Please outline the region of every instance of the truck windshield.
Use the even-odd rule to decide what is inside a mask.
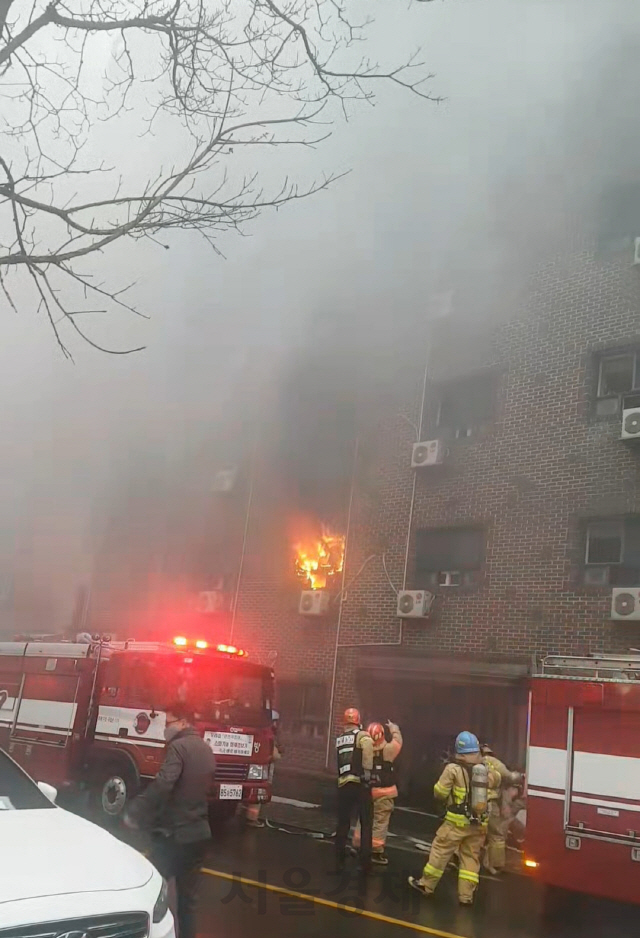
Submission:
[[[52,802],[42,794],[37,785],[0,749],[0,814],[4,811],[54,808]]]
[[[206,722],[259,726],[269,724],[271,702],[267,684],[261,671],[253,666],[224,660],[212,661],[194,656],[178,659],[175,669],[167,669],[163,675],[168,700],[177,699],[187,703],[194,709],[197,719]]]

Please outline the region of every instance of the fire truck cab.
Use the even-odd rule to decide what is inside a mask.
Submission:
[[[563,657],[547,656],[531,682],[527,784],[527,817],[525,863],[531,873],[545,883],[627,902],[639,902],[640,862],[640,656]]]
[[[273,695],[273,669],[247,660],[246,653],[228,644],[210,648],[203,639],[193,643],[180,637],[171,644],[151,642],[0,642],[0,743],[32,776],[56,786],[62,793],[88,789],[95,808],[105,817],[118,818],[127,804],[156,774],[164,757],[165,706],[174,701],[186,702],[195,714],[195,725],[216,754],[216,771],[211,790],[212,814],[231,814],[240,802],[253,803],[270,801],[273,769],[273,736],[271,718]]]

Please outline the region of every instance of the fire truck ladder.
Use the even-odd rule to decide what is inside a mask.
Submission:
[[[547,655],[541,659],[534,674],[541,677],[556,677],[565,679],[586,680],[584,679],[603,681],[640,683],[640,655],[625,655],[571,656]]]

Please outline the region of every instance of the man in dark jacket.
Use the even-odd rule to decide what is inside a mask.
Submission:
[[[157,775],[142,794],[133,801],[128,811],[126,821],[129,826],[151,830],[153,834],[152,862],[168,881],[174,878],[177,897],[177,920],[180,938],[196,938],[195,912],[199,868],[203,860],[210,835],[208,816],[207,795],[211,787],[215,768],[215,760],[212,750],[192,725],[193,715],[183,703],[177,702],[166,708],[165,736],[167,743],[165,759]]]

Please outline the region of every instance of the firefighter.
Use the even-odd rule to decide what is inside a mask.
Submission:
[[[490,790],[488,795],[489,813],[486,847],[483,862],[483,866],[491,875],[495,875],[504,870],[506,863],[506,842],[509,825],[511,818],[510,805],[513,798],[512,789],[518,787],[521,781],[521,775],[517,772],[512,772],[497,758],[488,744],[484,743],[480,746],[484,763],[499,775],[500,783],[498,787]]]
[[[479,742],[475,735],[464,730],[457,736],[455,744],[455,759],[447,764],[434,787],[435,798],[446,805],[445,818],[434,838],[428,860],[420,878],[409,877],[409,884],[426,896],[432,895],[447,865],[457,851],[459,857],[458,892],[460,904],[471,905],[478,884],[481,855],[485,843],[488,818],[487,790],[499,787],[499,774],[483,763]]]
[[[261,807],[260,803],[241,805],[244,815],[246,826],[256,828],[261,828],[265,827],[265,821],[260,818]],[[271,710],[271,724],[273,735],[273,757],[274,763],[281,758],[284,753],[284,749],[280,741],[279,730],[279,713],[275,710]]]
[[[379,723],[371,723],[366,730],[373,740],[373,775],[372,792],[373,814],[372,849],[371,862],[380,865],[388,865],[388,859],[385,854],[386,840],[390,821],[398,791],[396,783],[394,763],[402,748],[403,742],[401,733],[398,725],[387,720],[387,726],[391,739],[387,742],[384,727]],[[354,832],[352,843],[357,848],[360,840],[360,824],[358,823]]]
[[[361,827],[360,862],[363,871],[368,873],[371,863],[372,819],[371,783],[373,764],[373,743],[369,734],[362,729],[360,713],[356,708],[346,708],[344,715],[344,727],[336,741],[338,772],[336,851],[336,869],[338,873],[344,869],[347,841],[352,815],[357,812]]]

